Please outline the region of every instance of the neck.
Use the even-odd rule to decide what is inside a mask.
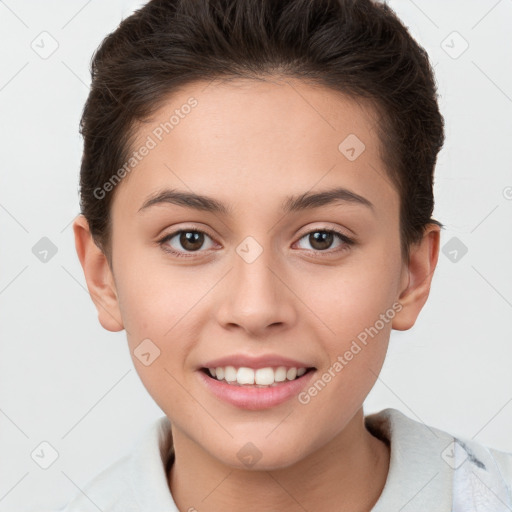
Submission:
[[[296,511],[313,510],[320,512],[336,510],[340,512],[369,512],[380,496],[388,474],[390,453],[387,445],[368,432],[364,425],[363,409],[361,407],[344,430],[327,443],[298,462],[288,467],[269,471],[235,469],[222,463],[204,451],[199,445],[173,426],[172,431],[175,454],[175,460],[169,471],[168,480],[174,501],[180,510],[208,510],[212,512],[228,512],[242,509],[248,511],[268,512],[278,510]]]

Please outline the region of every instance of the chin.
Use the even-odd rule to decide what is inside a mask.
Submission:
[[[238,470],[261,471],[273,471],[287,468],[300,461],[303,455],[303,452],[298,453],[296,445],[284,450],[282,444],[282,439],[276,440],[280,446],[277,447],[263,438],[260,442],[256,438],[254,442],[248,441],[240,443],[240,442],[230,444],[234,449],[221,453],[210,452],[218,461],[225,465]]]

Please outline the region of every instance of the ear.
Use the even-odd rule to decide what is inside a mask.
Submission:
[[[396,330],[409,330],[414,324],[429,295],[433,275],[438,261],[440,238],[440,227],[435,224],[428,224],[425,229],[424,234],[421,241],[411,247],[409,262],[404,267],[401,282],[401,288],[398,300],[401,304],[402,308],[395,316],[392,323],[392,328]]]
[[[75,220],[73,224],[76,251],[85,275],[88,290],[98,312],[98,318],[102,326],[107,330],[114,332],[120,331],[124,328],[120,311],[115,284],[112,272],[107,259],[103,252],[96,244],[90,232],[89,225],[87,221],[83,215],[79,215]]]

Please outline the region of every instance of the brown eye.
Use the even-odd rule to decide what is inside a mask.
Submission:
[[[199,251],[204,247],[206,239],[211,240],[211,237],[202,231],[187,229],[179,230],[165,236],[159,243],[164,250],[177,256],[187,256],[187,253],[202,252],[206,251]],[[214,245],[211,243],[210,247],[205,248],[210,248]]]
[[[316,250],[322,250],[329,249],[332,244],[334,237],[332,232],[321,231],[317,231],[307,235],[309,236],[308,240],[312,247]]]
[[[334,230],[327,230],[317,229],[305,234],[300,240],[307,240],[310,246],[311,250],[319,252],[325,252],[332,247],[335,240],[338,239],[340,242],[337,248],[328,252],[336,252],[347,248],[355,242],[345,235]]]
[[[196,251],[201,248],[204,242],[204,234],[199,232],[189,231],[182,231],[179,237],[179,241],[182,247],[188,251]]]

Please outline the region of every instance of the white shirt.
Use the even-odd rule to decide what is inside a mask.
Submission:
[[[411,419],[396,409],[389,408],[364,417],[366,428],[375,436],[390,444],[390,466],[384,489],[371,512],[510,512],[512,508],[512,453],[501,452],[484,446],[472,440],[465,440]],[[168,487],[167,468],[174,458],[169,418],[163,416],[141,435],[133,452],[114,463],[90,481],[61,512],[175,512],[179,512]],[[205,509],[198,501],[183,512]]]

